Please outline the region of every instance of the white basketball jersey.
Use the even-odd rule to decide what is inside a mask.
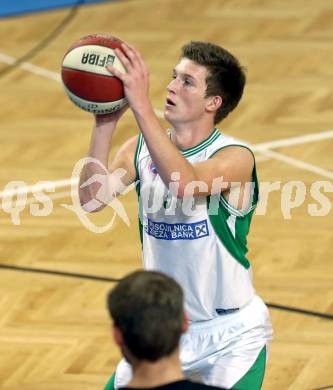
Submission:
[[[171,192],[162,181],[152,160],[147,146],[142,135],[140,135],[135,156],[135,163],[138,181],[137,190],[139,198],[140,234],[142,244],[144,268],[163,272],[174,278],[183,288],[185,295],[185,307],[191,321],[199,321],[208,320],[223,314],[235,311],[247,304],[255,294],[252,282],[251,265],[246,257],[247,249],[247,242],[246,238],[254,209],[258,200],[258,185],[255,166],[253,172],[252,198],[247,211],[243,213],[231,206],[220,193],[209,197],[201,196],[179,199],[171,196]],[[247,146],[215,129],[208,138],[195,147],[179,152],[192,164],[207,160],[220,150],[228,146]]]

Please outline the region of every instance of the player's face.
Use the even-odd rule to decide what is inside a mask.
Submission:
[[[207,70],[206,68],[186,58],[182,58],[180,62],[175,67],[172,74],[172,79],[167,88],[168,93],[167,95],[164,115],[166,120],[170,122],[173,125],[184,123],[196,122],[198,120],[206,113],[205,106],[207,101],[205,97]]]

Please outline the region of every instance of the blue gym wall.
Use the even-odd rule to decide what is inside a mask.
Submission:
[[[96,3],[104,1],[115,1],[113,0],[0,0],[0,18],[17,15],[48,10],[57,8],[70,7],[78,4],[82,5],[83,4]]]

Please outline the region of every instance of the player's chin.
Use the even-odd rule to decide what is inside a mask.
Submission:
[[[170,123],[171,125],[173,122],[177,122],[177,118],[179,115],[177,116],[175,112],[172,112],[174,111],[167,108],[169,107],[166,107],[164,111],[164,119]]]
[[[164,114],[164,119],[169,122],[170,122],[171,119],[172,121],[172,115],[168,109],[166,108],[165,107]]]

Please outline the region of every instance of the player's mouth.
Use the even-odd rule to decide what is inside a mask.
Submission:
[[[173,100],[168,97],[166,99],[166,107],[172,107],[176,106],[176,105]]]

